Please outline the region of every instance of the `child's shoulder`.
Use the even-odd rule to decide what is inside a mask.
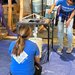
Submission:
[[[13,41],[9,44],[12,45],[13,45],[17,42],[15,41]]]
[[[30,44],[35,44],[33,41],[29,40],[26,41]]]
[[[28,44],[35,46],[36,46],[35,40],[34,42],[30,40],[26,40],[28,41]]]

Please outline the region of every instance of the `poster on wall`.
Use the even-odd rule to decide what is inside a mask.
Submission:
[[[52,5],[55,1],[56,0],[47,0],[47,5]]]
[[[47,5],[52,5],[55,1],[55,3],[59,0],[47,0]]]

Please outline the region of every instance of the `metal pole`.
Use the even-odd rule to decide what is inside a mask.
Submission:
[[[50,34],[49,29],[50,31],[49,26],[48,24],[48,56],[47,60],[49,61],[49,42]]]
[[[43,15],[43,0],[42,1],[42,17]]]
[[[33,14],[33,1],[31,0],[31,14]]]
[[[52,21],[52,50],[53,48],[53,39],[54,35],[53,37],[54,29],[54,18]]]

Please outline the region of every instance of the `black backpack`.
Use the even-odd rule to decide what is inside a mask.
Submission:
[[[39,64],[35,62],[35,74],[33,75],[41,75],[42,71],[42,66]]]

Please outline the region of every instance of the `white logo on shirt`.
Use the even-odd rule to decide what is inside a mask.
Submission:
[[[18,64],[22,63],[22,61],[23,63],[26,58],[27,60],[28,54],[24,51],[19,55],[21,56],[17,56],[13,54],[11,56],[15,59]]]
[[[65,11],[73,11],[74,9],[75,8],[71,8],[63,6],[62,5],[62,9]]]

